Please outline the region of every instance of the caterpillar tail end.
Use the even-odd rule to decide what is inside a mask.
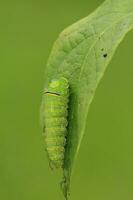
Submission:
[[[62,169],[63,167],[63,163],[60,161],[56,161],[50,160],[49,163],[49,167],[50,165],[51,170],[58,169]]]

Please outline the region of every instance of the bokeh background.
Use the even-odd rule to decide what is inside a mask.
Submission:
[[[50,170],[43,145],[39,120],[39,113],[44,77],[44,71],[47,59],[53,44],[58,35],[64,28],[92,12],[95,8],[101,4],[102,0],[23,0],[4,0],[0,2],[0,199],[5,200],[48,200],[46,199],[62,200],[63,197],[58,186],[58,175]],[[94,200],[133,200],[133,93],[132,89],[133,81],[133,63],[132,56],[133,32],[130,32],[126,37],[118,49],[103,78],[98,88],[89,113],[85,136],[82,143],[72,178],[71,193],[71,200],[89,199]]]

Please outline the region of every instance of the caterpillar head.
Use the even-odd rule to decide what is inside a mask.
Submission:
[[[67,96],[68,96],[68,90],[69,86],[68,81],[66,78],[62,77],[61,78],[52,80],[49,85],[48,90],[49,92],[64,96],[64,97]]]

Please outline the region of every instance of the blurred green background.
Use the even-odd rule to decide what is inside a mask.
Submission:
[[[43,88],[44,72],[45,65],[53,43],[59,34],[64,28],[92,12],[97,6],[101,4],[102,0],[55,0],[18,0],[14,1],[4,0],[0,2],[0,103],[0,199],[5,200],[43,200],[47,199],[62,200],[63,197],[58,186],[58,175],[49,169],[48,162],[44,150],[39,121],[39,112],[42,92]],[[132,54],[133,32],[130,32],[118,49],[114,57],[107,70],[105,75],[98,88],[88,116],[88,121],[86,129],[86,133],[75,165],[75,169],[72,177],[71,200],[89,199],[94,200],[133,200],[133,102],[133,94],[132,90],[133,80],[133,67]]]

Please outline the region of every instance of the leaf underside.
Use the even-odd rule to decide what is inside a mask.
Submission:
[[[70,179],[74,161],[77,155],[84,133],[88,111],[91,102],[94,96],[95,91],[115,51],[119,44],[122,40],[127,32],[133,28],[133,0],[106,0],[97,10],[87,17],[81,20],[64,30],[59,36],[53,47],[52,51],[47,64],[45,72],[45,81],[44,86],[46,87],[51,80],[62,76],[67,78],[69,80],[70,88],[69,118],[68,120],[69,124],[66,150],[65,157],[64,173],[64,177],[62,185],[62,189],[66,198],[68,194],[70,183]]]

